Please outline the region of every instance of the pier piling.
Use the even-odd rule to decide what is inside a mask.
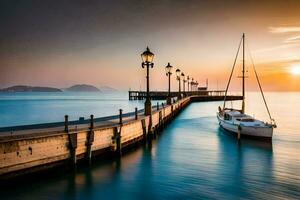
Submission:
[[[153,136],[153,132],[152,121],[152,115],[149,115],[149,121],[148,130],[147,137],[148,135],[148,140],[152,140]]]
[[[158,129],[161,130],[162,130],[163,123],[162,116],[162,111],[159,111],[159,118]]]
[[[65,115],[64,127],[64,131],[68,134],[69,145],[68,145],[70,156],[70,161],[72,168],[75,168],[76,166],[77,160],[76,156],[77,140],[77,133],[69,133],[69,126],[68,115]]]
[[[90,118],[90,130],[88,135],[87,136],[87,160],[88,164],[91,164],[92,154],[92,147],[94,140],[94,115],[91,115]]]
[[[135,111],[135,120],[139,119],[138,118],[138,108],[136,106]]]
[[[147,140],[147,136],[146,125],[145,119],[142,119],[141,121],[143,134],[143,138],[144,142]]]
[[[123,127],[119,126],[121,127],[114,127],[113,140],[114,150],[116,153],[116,155],[121,155],[122,153],[121,138],[121,128]]]
[[[64,131],[67,133],[69,129],[68,128],[68,115],[64,115],[66,116],[63,118],[65,118],[64,123]]]
[[[77,147],[77,133],[70,133],[68,134],[69,142],[69,147],[71,162],[71,166],[75,168],[77,163],[76,149]]]
[[[122,109],[119,109],[119,124],[122,124]]]

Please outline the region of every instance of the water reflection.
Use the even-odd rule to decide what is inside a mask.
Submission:
[[[230,143],[236,143],[238,148],[240,148],[243,146],[241,145],[246,146],[254,148],[261,148],[272,152],[273,150],[273,145],[272,141],[255,140],[255,139],[242,138],[241,140],[237,140],[237,139],[235,136],[219,127],[218,127],[216,131],[218,136],[219,142],[220,143],[224,140]]]
[[[158,138],[151,143],[146,144],[110,160],[96,159],[91,166],[81,167],[72,173],[67,173],[42,180],[26,185],[17,185],[9,191],[1,191],[3,199],[99,199],[103,198],[116,199],[250,199],[297,199],[300,195],[300,164],[299,139],[294,141],[281,134],[285,129],[279,128],[272,143],[243,139],[239,143],[236,138],[223,132],[219,127],[213,109],[217,108],[216,103],[195,103],[186,108],[163,132]]]
[[[156,141],[143,145],[142,147],[129,151],[121,157],[117,157],[111,161],[101,162],[94,162],[92,166],[77,170],[77,172],[69,177],[64,198],[94,199],[100,197],[110,197],[114,199],[128,198],[133,194],[129,194],[125,191],[130,191],[134,188],[137,197],[143,197],[145,192],[151,184],[151,177],[153,176],[152,169],[153,168],[152,159],[154,152]],[[117,191],[124,191],[122,192],[115,192]]]
[[[221,172],[218,177],[223,177],[222,184],[222,191],[228,196],[235,197],[256,199],[265,197],[264,192],[260,188],[271,188],[268,184],[273,176],[273,148],[272,143],[263,141],[252,140],[243,138],[239,142],[234,136],[230,135],[220,128],[217,129],[219,144],[219,158],[220,168],[216,171]]]

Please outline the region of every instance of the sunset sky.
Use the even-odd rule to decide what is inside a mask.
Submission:
[[[92,84],[96,86],[101,86],[105,85],[124,90],[145,88],[145,72],[141,67],[141,60],[140,55],[148,45],[155,55],[154,60],[154,68],[150,70],[151,81],[150,90],[162,90],[167,88],[167,79],[164,68],[169,61],[176,68],[180,69],[197,80],[203,85],[208,77],[210,89],[224,89],[230,72],[239,41],[245,31],[247,47],[252,55],[264,89],[268,91],[300,91],[300,0],[272,0],[268,1],[258,0],[244,1],[226,0],[185,0],[106,0],[69,1],[63,0],[40,1],[22,0],[1,0],[0,5],[0,88],[6,87],[18,84],[29,85],[50,86],[63,88],[80,83]],[[247,84],[248,90],[257,90],[248,54],[245,61],[249,72],[249,78]],[[232,90],[239,89],[239,80],[234,78]],[[239,76],[241,58],[239,64],[234,76]],[[172,85],[173,89],[177,89],[174,75]]]

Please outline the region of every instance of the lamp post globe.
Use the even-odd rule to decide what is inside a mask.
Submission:
[[[144,111],[145,111],[144,115],[151,115],[152,108],[151,107],[151,103],[149,91],[149,70],[150,66],[152,69],[154,65],[153,61],[154,55],[150,50],[148,46],[145,51],[141,54],[142,62],[142,68],[146,68],[147,75],[146,75],[147,93],[146,98]]]
[[[170,105],[171,103],[171,92],[170,94],[171,90],[171,83],[170,78],[172,74],[172,70],[173,66],[169,65],[171,64],[169,62],[168,64],[165,68],[166,72],[166,76],[168,76],[168,91],[167,104]]]
[[[149,64],[150,66],[151,64],[152,69],[154,65],[153,62],[154,55],[150,50],[148,46],[145,51],[141,54],[142,62],[142,66],[144,69],[145,65]]]
[[[178,80],[178,77],[180,77],[180,73],[181,73],[180,69],[176,69],[176,76]]]

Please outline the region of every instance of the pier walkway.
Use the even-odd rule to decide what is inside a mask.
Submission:
[[[117,155],[121,155],[123,149],[139,142],[151,141],[163,128],[171,120],[190,103],[200,101],[214,101],[223,100],[225,96],[194,95],[178,100],[171,105],[164,105],[162,104],[153,106],[151,115],[145,116],[143,110],[141,110],[129,113],[106,117],[92,119],[74,121],[11,127],[0,128],[0,180],[9,179],[21,175],[35,172],[58,166],[65,165],[75,166],[78,161],[85,161],[89,163],[99,155],[106,153]],[[228,96],[227,100],[241,100],[242,96]]]
[[[47,123],[28,125],[24,125],[0,128],[0,141],[12,140],[16,138],[25,137],[30,137],[30,133],[37,137],[37,133],[43,135],[47,134],[52,134],[56,132],[61,132],[65,127],[65,122],[56,122],[52,123]],[[120,114],[118,115],[108,116],[106,117],[94,118],[94,127],[105,127],[116,124],[119,124],[120,120]],[[79,120],[69,121],[68,124],[69,129],[74,130],[83,130],[89,128],[91,119],[86,119],[84,120]],[[123,124],[131,120],[135,120],[136,114],[135,112],[131,112],[122,114],[122,118]],[[164,104],[152,106],[152,112],[156,111],[164,106]],[[138,118],[144,115],[144,109],[142,109],[137,111],[137,116]]]
[[[181,92],[182,95],[187,96],[200,96],[198,95],[205,96],[223,96],[225,95],[225,91],[223,90],[210,90],[212,91],[204,90],[199,90],[197,91],[191,91]],[[128,91],[129,95],[129,100],[141,100],[146,99],[147,93],[146,91]],[[168,96],[168,92],[166,91],[153,91],[149,92],[149,95],[152,100],[165,100]],[[175,92],[174,91],[170,92],[170,94],[171,97],[177,97],[179,96],[179,92]]]

